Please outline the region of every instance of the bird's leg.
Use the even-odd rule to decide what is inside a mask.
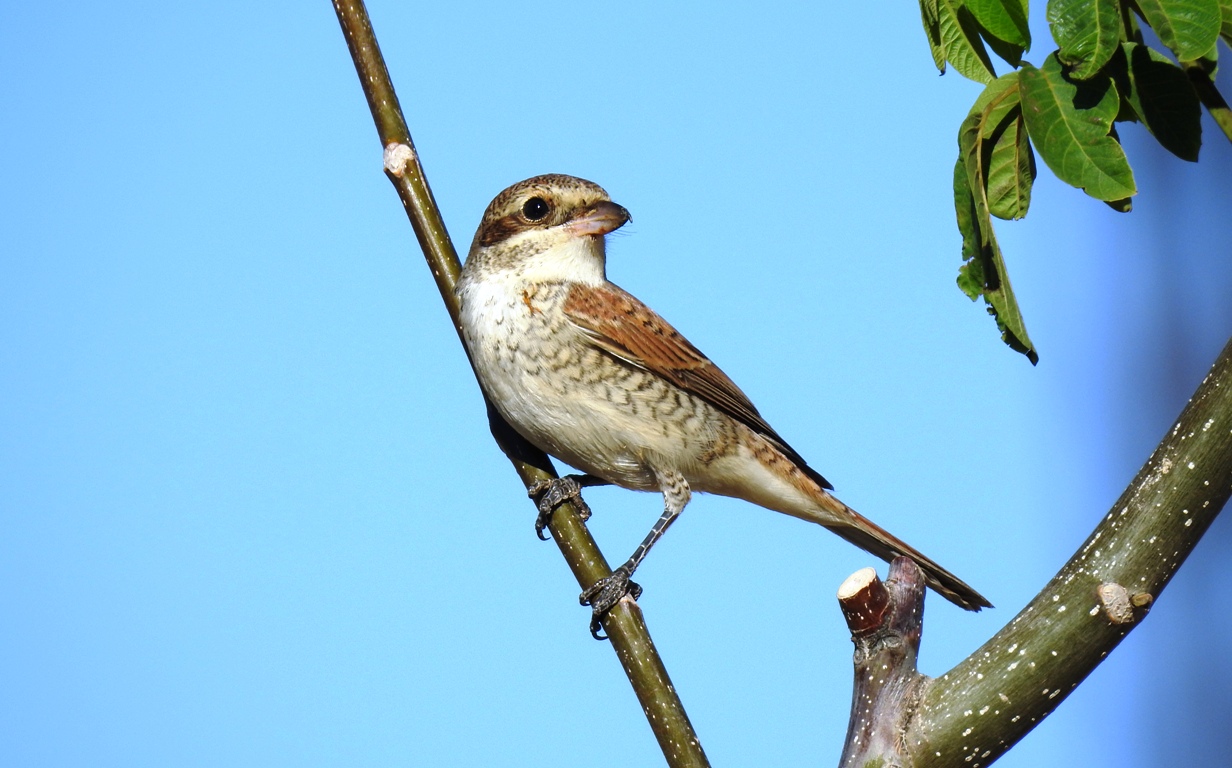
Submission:
[[[592,606],[590,630],[594,637],[601,640],[607,638],[599,634],[601,617],[614,606],[624,595],[629,594],[636,600],[641,594],[643,588],[630,578],[651,549],[681,513],[691,498],[691,490],[685,478],[678,472],[656,472],[664,498],[665,510],[647,535],[627,561],[618,567],[608,576],[597,581],[580,595],[580,604]]]
[[[535,531],[539,539],[546,541],[548,538],[543,532],[556,508],[567,501],[572,500],[583,522],[589,519],[591,511],[580,495],[582,488],[609,484],[607,480],[588,474],[582,474],[537,481],[527,489],[528,496],[533,499],[538,498],[536,502],[538,513],[535,523]]]

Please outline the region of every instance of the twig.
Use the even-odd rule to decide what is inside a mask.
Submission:
[[[384,150],[384,170],[398,192],[451,319],[460,336],[458,301],[454,291],[461,265],[438,210],[416,152],[366,10],[361,0],[335,0],[333,4],[353,59]],[[632,599],[624,599],[603,618],[603,628],[619,658],[670,766],[708,766],[708,761],[650,637],[639,607]],[[564,504],[554,512],[548,527],[581,587],[586,588],[612,572],[573,505]],[[548,457],[514,432],[489,405],[489,419],[494,437],[510,459],[525,486],[556,476]]]

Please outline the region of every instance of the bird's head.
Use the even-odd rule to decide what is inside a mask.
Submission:
[[[612,201],[604,189],[594,183],[568,175],[550,174],[527,179],[502,191],[489,205],[478,228],[467,259],[466,269],[509,270],[537,280],[560,280],[595,283],[604,281],[605,236],[631,220],[628,211]]]

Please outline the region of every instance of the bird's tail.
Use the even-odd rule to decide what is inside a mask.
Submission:
[[[823,505],[830,514],[825,521],[817,520],[825,527],[860,548],[889,562],[898,556],[907,556],[916,562],[924,572],[928,585],[949,601],[967,610],[974,611],[993,607],[991,603],[966,583],[925,555],[872,522],[844,504],[832,495],[823,491]],[[832,522],[836,518],[843,522]]]

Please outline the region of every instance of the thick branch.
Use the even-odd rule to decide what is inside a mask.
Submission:
[[[385,171],[398,192],[451,319],[460,336],[459,305],[454,291],[461,265],[438,210],[416,152],[364,6],[360,0],[335,0],[334,6],[353,59],[384,150]],[[640,609],[632,599],[624,599],[603,618],[603,627],[626,672],[670,766],[707,766],[706,757],[646,628]],[[612,572],[574,507],[565,503],[554,512],[548,527],[581,587],[586,588]],[[489,418],[494,437],[514,466],[526,487],[556,475],[547,456],[510,429],[489,405]]]
[[[919,706],[902,740],[914,766],[960,766],[972,768],[988,765],[1051,713],[1139,622],[1232,494],[1232,346],[1229,342],[1179,418],[1125,492],[1075,555],[1020,614],[982,647],[950,671],[925,685]]]

